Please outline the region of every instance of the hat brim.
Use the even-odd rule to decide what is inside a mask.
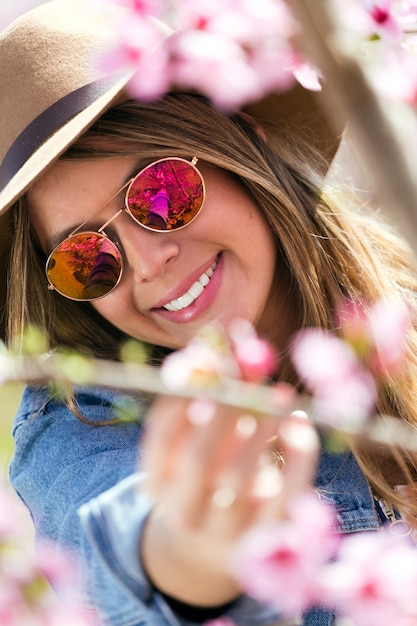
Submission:
[[[20,197],[21,197],[43,172],[63,154],[69,146],[81,136],[101,115],[107,109],[120,100],[129,97],[123,93],[129,78],[125,76],[113,84],[104,94],[100,96],[91,104],[67,121],[53,132],[31,155],[14,175],[10,181],[0,193],[0,212],[3,212]]]
[[[320,105],[317,99],[324,99],[324,95],[310,92],[298,85],[286,92],[272,94],[244,108],[262,127],[273,146],[278,146],[286,134],[303,141],[314,147],[322,157],[322,173],[325,174],[337,150],[343,130],[343,121],[336,125],[334,119],[330,121],[324,109]],[[0,193],[0,212],[2,213],[21,197],[43,172],[61,156],[71,144],[79,138],[107,109],[118,102],[130,98],[125,88],[131,76],[124,76],[95,101],[55,130],[31,155],[18,170]]]

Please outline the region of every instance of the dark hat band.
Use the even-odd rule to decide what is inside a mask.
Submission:
[[[54,103],[33,120],[22,132],[13,143],[6,154],[0,166],[0,191],[4,189],[24,164],[48,138],[73,117],[93,104],[120,80],[120,75],[102,78],[85,85],[68,94]]]

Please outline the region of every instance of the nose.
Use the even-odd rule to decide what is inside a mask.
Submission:
[[[127,219],[120,220],[118,227],[118,235],[122,244],[125,256],[125,269],[124,273],[130,272],[135,282],[139,283],[150,282],[162,276],[170,264],[179,255],[179,245],[176,238],[173,238],[173,233],[151,231],[144,228],[137,224],[126,215]]]

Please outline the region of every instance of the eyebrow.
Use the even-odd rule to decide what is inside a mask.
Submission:
[[[122,191],[123,191],[134,177],[143,169],[153,161],[148,159],[140,158],[124,180],[121,187],[111,196],[101,204],[98,208],[94,210],[86,220],[63,229],[57,233],[52,237],[47,239],[46,244],[49,255],[52,250],[62,242],[75,231],[76,231],[84,225],[88,223],[94,216],[99,214],[102,209],[114,198]]]

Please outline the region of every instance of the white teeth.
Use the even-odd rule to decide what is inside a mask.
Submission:
[[[188,292],[194,299],[198,298],[199,295],[204,291],[204,287],[202,283],[198,281],[192,285]]]
[[[196,299],[188,292],[182,296],[175,301],[175,304],[179,305],[179,309],[177,310],[187,307]]]
[[[215,270],[217,266],[217,261],[215,261],[209,269],[204,272],[185,294],[174,300],[164,305],[164,308],[169,311],[178,311],[188,306],[198,298],[204,290]]]
[[[174,311],[179,310],[172,304],[167,304],[163,306],[165,307],[164,308],[170,311]]]
[[[199,279],[199,283],[203,286],[203,288],[207,285],[210,279],[210,277],[206,274],[202,274]]]

